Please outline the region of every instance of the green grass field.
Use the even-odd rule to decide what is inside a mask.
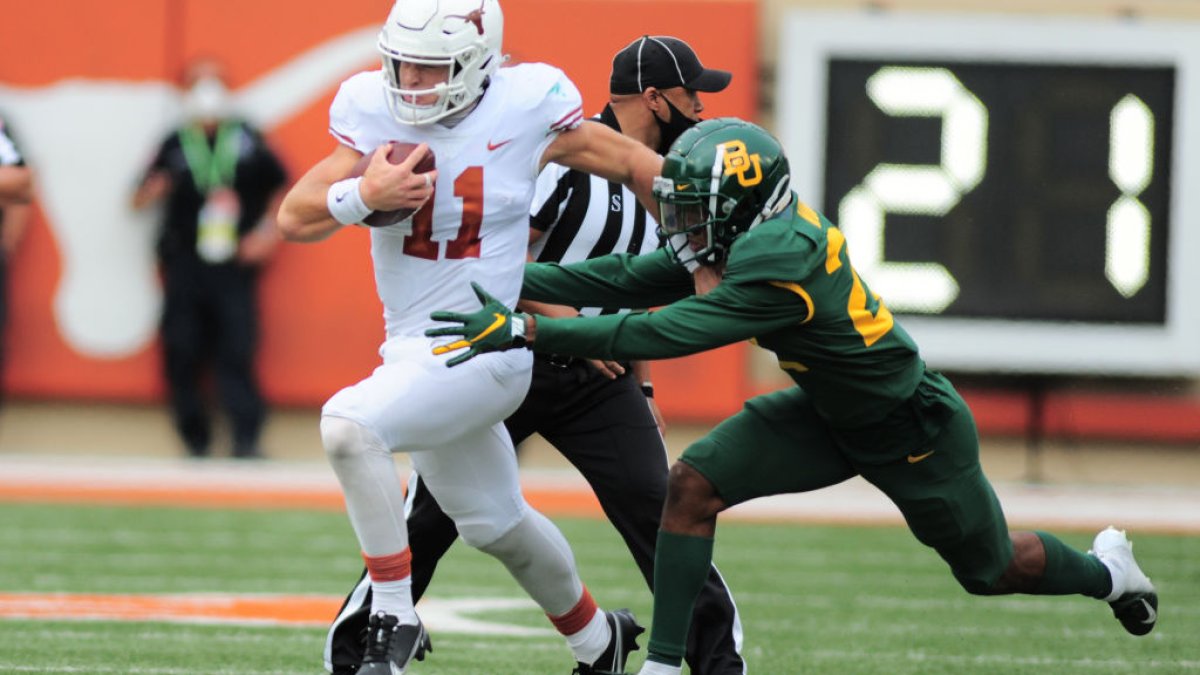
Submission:
[[[1161,590],[1160,624],[1148,638],[1126,636],[1103,603],[1081,598],[1012,597],[975,598],[960,590],[936,556],[916,543],[904,529],[725,523],[719,529],[716,556],[742,612],[750,672],[774,675],[798,673],[831,674],[1200,673],[1200,537],[1132,534],[1140,561]],[[0,592],[342,594],[357,576],[360,564],[355,543],[344,514],[306,511],[239,511],[0,504]],[[156,622],[69,621],[0,619],[0,673],[131,673],[136,674],[321,673],[323,629]],[[559,637],[510,637],[434,632],[434,654],[409,672],[452,675],[563,674],[574,665]],[[648,623],[651,599],[619,539],[604,521],[557,520],[574,547],[584,579],[602,605],[630,607]],[[429,594],[436,599],[480,597],[523,598],[521,591],[495,561],[460,544],[443,564]],[[476,619],[543,629],[548,624],[535,608],[477,613]],[[1066,541],[1087,548],[1092,533],[1065,533]],[[631,670],[640,665],[644,651],[631,657]]]

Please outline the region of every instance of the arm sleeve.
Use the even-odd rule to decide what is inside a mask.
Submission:
[[[674,358],[704,351],[802,323],[808,317],[809,307],[795,293],[764,283],[736,284],[723,283],[707,295],[690,297],[656,311],[583,318],[554,319],[538,317],[534,351],[582,357],[620,360]]]
[[[549,263],[530,263],[526,265],[522,298],[530,300],[575,306],[585,306],[611,308],[644,308],[660,306],[686,297],[692,293],[693,285],[690,276],[685,269],[673,260],[669,251],[660,249],[638,257],[626,253],[603,256],[568,265]]]

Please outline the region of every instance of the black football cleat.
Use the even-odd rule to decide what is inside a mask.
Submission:
[[[426,653],[432,651],[431,641],[420,620],[416,625],[399,624],[397,617],[380,612],[370,616],[364,657],[361,665],[357,671],[357,675],[403,675],[412,660],[423,660]]]
[[[1113,587],[1110,595],[1106,598],[1115,616],[1128,633],[1138,636],[1147,635],[1157,623],[1158,596],[1155,588],[1148,577],[1144,574],[1133,557],[1132,543],[1128,541],[1124,531],[1109,527],[1097,535],[1090,553],[1102,561],[1109,569]]]
[[[611,632],[610,642],[602,654],[590,665],[578,661],[576,668],[572,671],[572,675],[623,675],[628,655],[639,648],[635,639],[646,630],[637,623],[631,611],[627,609],[621,609],[605,613]]]
[[[1126,594],[1119,599],[1110,603],[1114,615],[1128,632],[1136,636],[1147,635],[1155,626],[1157,619],[1158,598],[1156,592]]]

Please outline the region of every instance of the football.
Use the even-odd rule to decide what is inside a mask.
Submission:
[[[383,227],[395,224],[412,216],[416,209],[402,209],[387,211],[373,211],[363,220],[363,224],[372,227]],[[418,146],[417,144],[394,141],[387,156],[388,161],[393,165],[403,162]],[[414,172],[423,173],[433,170],[435,166],[435,159],[431,148],[414,167]],[[363,155],[352,168],[346,177],[351,178],[363,175],[370,162],[373,152]]]

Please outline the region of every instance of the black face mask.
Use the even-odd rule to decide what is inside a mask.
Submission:
[[[671,114],[669,122],[664,122],[657,114],[652,112],[660,132],[661,141],[658,150],[659,154],[665,155],[678,137],[700,120],[693,120],[687,117],[663,95],[662,100],[666,103]]]

